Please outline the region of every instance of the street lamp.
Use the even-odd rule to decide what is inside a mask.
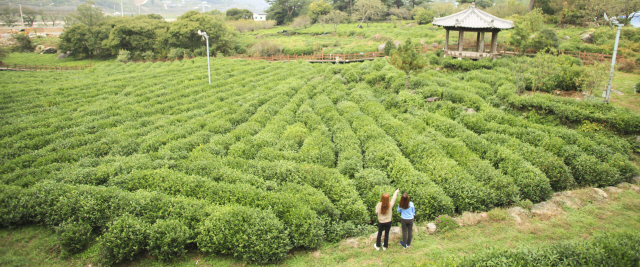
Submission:
[[[614,48],[610,72],[609,82],[607,87],[606,96],[606,101],[605,101],[608,105],[609,101],[610,95],[615,64],[620,34],[621,28],[625,24],[620,24],[615,16],[610,19],[607,16],[605,12],[604,15],[604,20],[610,23],[610,27],[612,27],[611,23],[617,26],[618,26],[616,38]]]
[[[211,77],[209,57],[209,51],[208,36],[206,32],[202,32],[201,30],[198,30],[198,34],[204,37],[202,38],[205,39],[206,39],[207,57],[208,72],[209,78],[209,84],[211,84]]]

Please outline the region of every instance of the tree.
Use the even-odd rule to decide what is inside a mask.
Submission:
[[[476,6],[483,8],[488,8],[492,6],[493,6],[493,5],[492,1],[486,0],[480,0],[476,1]]]
[[[334,9],[329,4],[323,1],[318,1],[310,4],[308,13],[307,14],[308,17],[311,18],[313,24],[317,21],[319,17],[323,16],[331,12]]]
[[[232,8],[226,11],[226,16],[228,20],[238,20],[242,19],[247,20],[253,20],[253,12],[247,9],[244,9]]]
[[[84,24],[78,23],[66,29],[60,36],[60,40],[58,46],[61,50],[66,51],[73,51],[73,56],[79,58],[85,58],[91,56],[98,47],[99,47],[100,43],[96,41],[95,35],[89,27]]]
[[[192,10],[185,13],[179,17],[176,21],[171,23],[171,26],[168,32],[168,45],[171,47],[193,50],[203,47],[205,43],[202,41],[202,37],[196,32],[200,30],[208,33],[209,39],[209,44],[213,51],[222,52],[229,52],[235,45],[236,31],[228,25],[219,17],[215,17]]]
[[[411,11],[413,12],[412,13],[413,17],[419,25],[423,25],[427,24],[432,23],[436,13],[431,10],[426,9],[422,7],[418,7]]]
[[[103,42],[103,48],[111,50],[112,54],[116,54],[121,50],[126,50],[130,52],[134,55],[139,55],[145,52],[153,50],[157,39],[157,31],[161,30],[169,26],[165,21],[161,20],[149,19],[146,16],[141,18],[129,19],[129,21],[125,23],[121,23],[114,27],[111,31],[108,39]]]
[[[34,23],[37,19],[40,14],[38,11],[30,8],[23,8],[23,19],[25,24],[31,26],[33,26]]]
[[[41,18],[44,24],[46,25],[46,21],[50,21],[52,24],[52,26],[55,26],[56,21],[63,17],[62,13],[57,12],[53,11],[48,11],[50,12],[44,12],[41,14]]]
[[[406,0],[407,4],[411,4],[412,8],[414,8],[423,4],[427,4],[433,1],[431,0]]]
[[[18,18],[17,14],[19,14],[18,10],[14,8],[10,8],[9,6],[6,6],[1,9],[0,10],[0,18],[4,23],[6,26],[10,27],[14,25],[18,20]]]
[[[411,72],[416,72],[422,70],[426,65],[426,61],[424,57],[415,50],[409,38],[405,43],[400,45],[396,51],[389,60],[390,64],[403,71],[406,73],[406,85],[405,89],[408,89],[409,83],[409,76]]]
[[[294,17],[298,15],[301,9],[306,5],[307,1],[305,0],[266,0],[270,7],[267,11],[268,15],[268,19],[273,19],[279,24],[292,21]]]
[[[361,25],[363,21],[367,20],[367,27],[369,27],[370,20],[379,19],[385,14],[386,10],[386,6],[379,0],[359,0],[354,6],[355,11],[354,14],[355,18],[361,19],[359,26]]]
[[[96,4],[92,1],[86,1],[86,2],[78,6],[76,12],[71,14],[65,17],[65,27],[72,26],[76,24],[82,24],[86,25],[90,28],[96,26],[97,24],[105,19],[102,10],[93,6]]]
[[[526,46],[530,39],[530,36],[537,31],[542,28],[543,24],[543,18],[542,11],[536,8],[531,12],[528,13],[524,16],[517,16],[514,21],[514,32],[511,36],[509,40],[510,43],[517,46]]]
[[[338,10],[332,10],[330,13],[320,18],[322,24],[323,23],[332,24],[334,28],[334,33],[337,33],[337,29],[338,25],[344,22],[347,17],[346,13],[343,12]]]
[[[294,19],[291,25],[294,28],[305,28],[311,24],[311,19],[307,16],[303,16],[300,16]]]

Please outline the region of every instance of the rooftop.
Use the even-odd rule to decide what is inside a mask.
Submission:
[[[478,9],[472,4],[468,9],[462,11],[442,18],[434,18],[433,25],[446,27],[469,28],[478,28],[501,29],[510,29],[514,27],[513,21],[505,20]]]

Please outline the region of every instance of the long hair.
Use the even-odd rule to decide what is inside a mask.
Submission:
[[[381,204],[382,202],[380,211],[382,215],[386,214],[388,212],[390,204],[389,198],[389,194],[387,193],[383,193],[381,197],[380,203],[381,201]]]
[[[403,209],[408,209],[409,207],[409,205],[410,199],[407,193],[403,193],[401,197],[400,204],[399,202],[399,207]]]

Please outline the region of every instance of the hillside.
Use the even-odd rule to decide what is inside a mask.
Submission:
[[[410,194],[419,211],[417,221],[424,222],[442,214],[457,214],[467,211],[486,211],[496,207],[507,207],[526,199],[536,203],[546,200],[554,192],[580,187],[616,185],[640,174],[632,160],[640,147],[630,136],[640,135],[640,116],[629,111],[595,102],[560,99],[547,94],[517,95],[510,73],[503,67],[459,73],[429,69],[410,78],[411,90],[404,90],[405,74],[382,60],[342,65],[299,62],[275,63],[222,59],[212,60],[212,85],[207,84],[206,59],[200,58],[182,61],[132,64],[104,63],[85,71],[26,73],[4,73],[0,85],[2,114],[0,136],[1,165],[0,224],[5,227],[38,224],[59,227],[61,251],[72,256],[88,247],[99,250],[102,263],[110,264],[136,258],[131,256],[146,253],[168,260],[186,250],[214,254],[226,254],[245,261],[261,263],[281,260],[294,250],[316,248],[323,242],[337,242],[345,237],[370,233],[373,209],[381,193],[398,188]],[[585,130],[583,120],[598,124],[601,130]],[[428,104],[425,98],[438,96],[441,100]],[[547,121],[535,113],[550,114]],[[123,241],[121,235],[133,237]]]

